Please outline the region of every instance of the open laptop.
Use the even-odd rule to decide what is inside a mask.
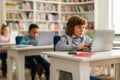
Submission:
[[[108,51],[112,49],[114,37],[114,30],[94,30],[94,33],[93,31],[94,36],[92,42],[91,48],[91,52],[102,51]]]
[[[39,37],[37,38],[39,38],[38,45],[40,46],[44,46],[53,45],[53,38],[56,34],[57,33],[59,32],[55,31],[42,31],[39,33]]]

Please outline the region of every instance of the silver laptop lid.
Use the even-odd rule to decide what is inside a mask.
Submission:
[[[94,30],[94,35],[92,43],[91,50],[91,51],[95,52],[93,51],[107,51],[112,49],[113,42],[114,38],[114,30]]]
[[[39,38],[38,36],[39,40],[38,45],[43,46],[49,45],[53,45],[53,38],[55,35],[57,31],[43,31],[39,32]]]

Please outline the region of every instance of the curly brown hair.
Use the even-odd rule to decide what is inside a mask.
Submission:
[[[88,24],[87,25],[87,20],[84,18],[80,16],[71,16],[68,21],[67,24],[66,30],[65,33],[70,36],[72,36],[72,35],[74,32],[74,27],[79,25],[83,25],[87,26]]]

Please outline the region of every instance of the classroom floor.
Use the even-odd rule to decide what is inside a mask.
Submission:
[[[29,69],[26,69],[25,72],[25,80],[30,80],[30,74]],[[6,78],[2,76],[2,73],[0,69],[0,80],[8,80]],[[13,74],[13,80],[17,80],[16,77],[16,71],[14,71]],[[45,80],[44,74],[40,80]],[[36,76],[35,80],[39,80],[38,76],[36,74]]]
[[[104,80],[115,80],[113,76],[97,76],[103,79]],[[29,73],[27,73],[26,72],[25,77],[26,75],[25,80],[30,80]],[[1,71],[0,73],[0,80],[8,80],[6,78],[2,77]],[[14,73],[13,80],[16,80],[16,77]],[[44,77],[40,80],[45,80],[45,77]],[[36,80],[39,80],[37,77]]]
[[[102,78],[104,80],[115,80],[114,77],[114,76],[101,75],[98,75],[98,77]],[[30,80],[30,73],[29,69],[26,69],[25,72],[25,80]],[[7,79],[3,77],[1,73],[2,73],[0,69],[0,80],[7,80]],[[16,80],[16,71],[14,71],[13,74],[13,80]],[[44,74],[41,79],[41,80],[45,80]],[[38,76],[36,74],[36,79],[34,80],[39,80]],[[110,70],[113,71],[113,69]],[[97,73],[96,72],[96,74],[97,74]]]

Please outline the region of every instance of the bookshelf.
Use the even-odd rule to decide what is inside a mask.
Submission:
[[[55,30],[59,31],[59,2],[58,4],[57,0],[50,0],[52,1],[48,0],[49,1],[41,0],[36,0],[35,4],[36,2],[36,9],[35,14],[36,12],[36,16],[35,20],[36,18],[36,22],[39,26],[41,31],[42,30],[49,31],[47,30],[51,31]]]
[[[2,1],[0,1],[0,11],[2,11]],[[0,13],[0,21],[2,21],[2,17],[1,19],[2,16],[2,13]],[[0,22],[0,25],[2,25],[2,22]]]
[[[60,12],[61,16],[61,20],[60,18],[62,26],[61,27],[63,31],[64,31],[66,24],[67,20],[73,15],[79,15],[87,19],[88,23],[88,30],[91,31],[94,29],[94,0],[61,0],[61,6],[60,4],[61,7]]]
[[[67,20],[73,15],[79,15],[84,17],[88,20],[89,24],[88,26],[89,30],[93,30],[94,28],[94,0],[4,0],[5,7],[4,16],[5,17],[4,20],[10,27],[11,31],[27,31],[28,29],[29,24],[34,23],[38,24],[39,28],[40,26],[40,31],[59,31],[60,34],[64,34],[64,30],[66,25]]]
[[[28,30],[28,24],[35,22],[34,21],[34,16],[33,1],[31,0],[26,0],[28,1],[22,0],[6,0],[5,5],[5,21],[9,26],[11,31],[15,31]]]

